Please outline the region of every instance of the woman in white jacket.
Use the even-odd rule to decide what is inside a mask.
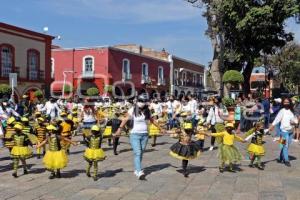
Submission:
[[[279,158],[277,161],[281,163],[282,162],[284,162],[286,166],[290,167],[291,165],[289,161],[289,159],[288,150],[291,143],[292,142],[294,125],[298,124],[298,120],[297,118],[294,114],[292,108],[293,108],[291,99],[285,98],[283,101],[283,108],[280,110],[272,124],[269,130],[273,130],[276,125],[280,123],[280,129],[281,143],[282,145]]]

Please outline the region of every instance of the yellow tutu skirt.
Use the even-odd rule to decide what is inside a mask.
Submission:
[[[43,159],[43,163],[46,168],[46,169],[51,170],[63,169],[64,168],[67,166],[68,160],[67,156],[64,150],[56,151],[50,151],[48,150],[45,155]]]
[[[265,154],[265,150],[263,146],[262,145],[258,145],[251,143],[248,147],[248,149],[247,149],[250,154],[253,154],[257,156],[264,156]]]
[[[106,157],[104,151],[101,149],[94,149],[88,148],[85,150],[84,157],[87,161],[100,161],[105,159]]]
[[[150,131],[149,134],[149,136],[159,136],[160,135],[159,131]]]
[[[23,147],[15,146],[12,148],[11,155],[11,157],[16,158],[24,158],[26,159],[31,157],[32,155],[33,154],[31,149],[27,146]]]
[[[110,126],[106,126],[106,127],[103,133],[103,137],[111,137],[112,135],[112,127]]]

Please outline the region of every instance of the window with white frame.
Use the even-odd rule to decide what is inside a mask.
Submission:
[[[94,70],[94,57],[90,56],[85,56],[83,59],[83,72],[93,72]]]
[[[51,58],[51,78],[54,78],[55,68],[55,62],[54,58]]]
[[[142,66],[142,73],[143,77],[147,77],[148,75],[148,64],[147,63],[143,63]]]
[[[4,77],[8,77],[10,72],[12,72],[13,64],[13,49],[9,46],[4,45],[4,46],[1,47],[1,75]]]
[[[174,80],[175,84],[178,84],[178,79],[179,77],[178,70],[174,70]]]
[[[193,84],[196,84],[196,74],[193,74]]]
[[[158,80],[161,84],[162,83],[164,78],[164,74],[163,67],[159,66],[161,67],[158,67]]]
[[[199,84],[202,85],[203,85],[203,77],[204,76],[200,75]]]
[[[124,77],[123,78],[129,79],[130,73],[130,61],[127,59],[123,59],[122,66],[122,70],[123,76],[126,76]]]

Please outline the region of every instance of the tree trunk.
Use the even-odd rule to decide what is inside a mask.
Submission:
[[[253,68],[253,61],[249,61],[244,71],[243,70],[244,82],[243,86],[244,92],[244,94],[247,95],[250,93],[250,80]]]

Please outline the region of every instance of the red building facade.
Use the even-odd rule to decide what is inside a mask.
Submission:
[[[17,75],[17,84],[14,89],[16,99],[18,99],[24,94],[28,94],[33,97],[33,91],[40,90],[47,95],[50,90],[51,79],[50,75],[51,71],[51,44],[54,37],[26,29],[3,23],[0,23],[0,83],[9,84],[9,74],[13,73]]]
[[[158,94],[163,96],[169,92],[169,82],[170,64],[166,61],[147,56],[115,47],[93,47],[89,48],[59,49],[52,49],[52,76],[54,80],[51,87],[54,92],[62,91],[64,84],[73,85],[78,94],[85,95],[88,88],[97,87],[101,95],[106,94],[106,89],[111,88],[110,92],[116,96],[124,95],[128,97],[147,92],[150,95]]]

